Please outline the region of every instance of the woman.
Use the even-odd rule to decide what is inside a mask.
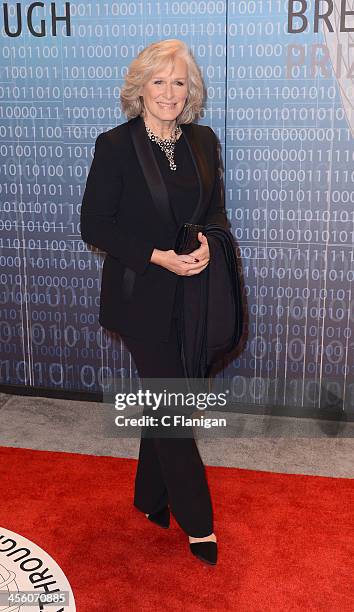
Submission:
[[[83,240],[107,252],[103,268],[99,321],[106,329],[118,332],[132,355],[140,377],[158,380],[183,377],[177,330],[177,321],[181,311],[183,277],[198,275],[208,266],[210,256],[207,238],[201,233],[197,234],[201,246],[188,255],[176,255],[174,248],[178,228],[185,222],[201,224],[215,223],[228,228],[219,169],[220,161],[217,137],[211,128],[193,123],[202,106],[203,84],[200,72],[189,49],[182,41],[173,39],[154,43],[145,48],[131,63],[121,93],[121,106],[129,121],[99,135],[96,141],[94,157],[87,180],[81,211],[81,232]],[[170,508],[181,528],[188,534],[191,552],[206,563],[215,564],[217,559],[217,545],[213,525],[211,500],[203,465],[193,436],[167,438],[142,436],[135,485],[134,505],[152,521],[163,527],[169,526]]]

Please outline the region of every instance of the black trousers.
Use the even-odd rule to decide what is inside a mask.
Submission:
[[[191,427],[188,437],[141,437],[138,463],[135,482],[134,505],[144,513],[155,513],[168,504],[178,524],[189,535],[195,537],[205,537],[213,533],[213,519],[211,499],[203,463],[195,441]],[[177,320],[173,318],[168,342],[154,342],[137,339],[122,335],[123,340],[134,360],[140,378],[183,378],[183,370],[178,347]]]

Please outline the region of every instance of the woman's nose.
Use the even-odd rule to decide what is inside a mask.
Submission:
[[[169,85],[168,82],[165,88],[165,94],[167,98],[171,98],[173,95],[172,84],[170,83]]]

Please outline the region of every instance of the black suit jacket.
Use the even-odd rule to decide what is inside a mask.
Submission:
[[[102,326],[110,330],[137,338],[166,341],[168,338],[178,275],[150,262],[151,255],[154,248],[165,250],[174,248],[178,227],[169,204],[167,190],[154,155],[151,142],[146,133],[143,119],[139,116],[99,135],[96,141],[93,161],[88,175],[81,210],[81,234],[84,241],[106,252],[102,275],[99,321]],[[227,229],[230,225],[226,216],[222,178],[220,148],[216,135],[210,127],[192,123],[181,125],[197,171],[200,191],[198,203],[191,218],[185,221],[198,224],[215,223]]]

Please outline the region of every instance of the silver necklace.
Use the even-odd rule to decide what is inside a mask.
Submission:
[[[174,153],[175,145],[177,138],[182,131],[180,127],[176,125],[174,129],[170,138],[163,139],[155,134],[153,132],[145,122],[145,126],[148,136],[152,141],[157,143],[161,149],[165,154],[169,162],[170,168],[172,170],[176,170],[176,165],[174,159]]]

